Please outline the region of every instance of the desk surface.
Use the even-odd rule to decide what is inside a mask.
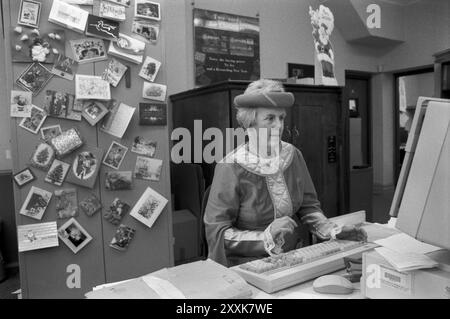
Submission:
[[[256,299],[365,299],[361,293],[360,288],[360,283],[352,283],[355,289],[352,294],[345,295],[333,294],[324,294],[318,293],[313,290],[313,285],[314,279],[298,285],[288,288],[282,290],[271,294],[269,294],[253,286],[251,286],[253,290],[253,298]],[[341,270],[331,274],[341,275],[339,274],[344,274],[347,272],[345,270]]]

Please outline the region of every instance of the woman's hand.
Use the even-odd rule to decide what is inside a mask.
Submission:
[[[356,241],[362,241],[366,242],[367,240],[367,234],[365,230],[359,227],[352,225],[345,225],[344,227],[343,225],[341,232],[335,235],[337,239]]]
[[[274,241],[276,241],[282,238],[284,238],[285,233],[293,233],[294,229],[298,226],[296,222],[291,218],[288,216],[283,216],[285,217],[278,218],[273,221],[270,226],[270,233]]]

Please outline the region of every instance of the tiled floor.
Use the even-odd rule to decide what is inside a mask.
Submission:
[[[380,194],[373,194],[373,212],[374,222],[382,223],[386,223],[389,219],[388,215],[393,195],[393,191],[387,191]],[[7,279],[0,284],[0,299],[13,299],[18,298],[11,293],[19,289],[20,289],[20,280],[18,270],[10,271],[9,272]]]

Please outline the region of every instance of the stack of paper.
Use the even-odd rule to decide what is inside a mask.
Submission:
[[[252,294],[251,287],[238,275],[233,271],[211,260],[205,260],[170,268],[166,268],[142,277],[117,283],[109,284],[96,287],[90,292],[85,295],[90,299],[237,299],[251,298]]]

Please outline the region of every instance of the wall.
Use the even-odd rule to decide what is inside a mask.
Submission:
[[[419,74],[407,76],[404,77],[405,84],[406,102],[406,106],[409,108],[415,108],[417,102],[418,96],[433,96],[434,92],[434,75],[433,71],[428,73]]]

